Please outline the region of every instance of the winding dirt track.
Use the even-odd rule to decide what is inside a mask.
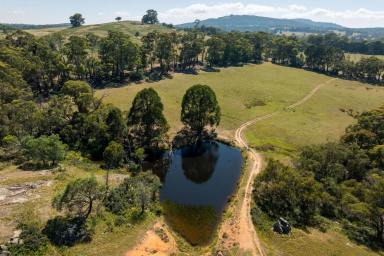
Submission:
[[[246,185],[244,198],[243,198],[238,218],[238,236],[237,241],[241,250],[250,252],[254,255],[264,256],[265,254],[262,247],[254,227],[250,213],[251,209],[251,201],[252,197],[253,183],[255,176],[259,174],[262,168],[262,158],[260,154],[253,149],[249,147],[247,140],[243,136],[244,131],[250,126],[260,121],[268,119],[282,112],[282,111],[292,109],[301,105],[308,101],[320,88],[338,79],[331,79],[317,86],[303,98],[299,101],[287,107],[283,110],[279,110],[274,112],[247,122],[243,124],[236,130],[235,139],[239,146],[246,148],[248,152],[250,164],[249,176]]]

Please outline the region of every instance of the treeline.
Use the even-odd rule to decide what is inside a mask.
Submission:
[[[384,42],[381,40],[370,41],[366,40],[357,40],[351,39],[345,36],[340,36],[334,33],[330,33],[322,36],[312,35],[308,37],[307,41],[313,44],[325,44],[341,49],[346,52],[353,53],[365,54],[370,55],[384,55]]]
[[[383,137],[384,107],[376,110],[363,113],[357,117],[357,124],[350,126],[339,143],[330,143],[305,147],[299,155],[294,167],[289,167],[275,161],[270,161],[267,168],[256,179],[254,190],[254,199],[257,206],[253,210],[255,222],[260,224],[258,219],[262,216],[260,210],[270,218],[275,219],[282,217],[286,218],[294,225],[298,227],[315,226],[324,228],[324,217],[341,222],[345,232],[353,239],[373,247],[384,247],[384,156]]]
[[[0,46],[2,51],[0,60],[21,71],[21,75],[31,86],[33,94],[45,97],[58,92],[67,80],[86,80],[94,87],[103,86],[109,83],[120,83],[128,81],[153,80],[158,80],[167,75],[172,71],[187,72],[195,71],[196,67],[210,66],[210,68],[231,66],[235,66],[248,63],[257,63],[270,60],[274,63],[304,68],[345,78],[378,84],[383,84],[384,61],[375,57],[364,58],[356,63],[345,57],[343,44],[339,42],[342,38],[333,34],[322,36],[312,36],[303,41],[295,37],[275,36],[264,33],[242,33],[238,32],[218,33],[208,36],[205,32],[198,30],[192,30],[180,33],[175,31],[165,33],[151,32],[141,37],[141,43],[135,43],[133,39],[121,32],[110,31],[106,37],[102,38],[90,33],[83,37],[72,36],[65,40],[59,32],[43,38],[37,38],[25,32],[18,31],[7,35],[5,39],[0,41]],[[19,61],[11,63],[11,59],[18,55]]]

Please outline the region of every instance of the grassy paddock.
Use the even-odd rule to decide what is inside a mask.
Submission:
[[[173,79],[168,79],[153,83],[147,83],[136,85],[131,85],[119,88],[111,88],[97,91],[96,95],[100,97],[104,95],[104,102],[113,104],[119,107],[123,110],[128,110],[131,106],[133,98],[140,90],[150,87],[154,88],[159,94],[162,99],[165,109],[165,114],[171,126],[173,132],[177,131],[181,127],[180,118],[180,114],[182,98],[187,89],[193,85],[198,84],[206,84],[212,87],[216,94],[220,105],[222,109],[222,120],[219,130],[222,134],[232,138],[234,130],[242,123],[256,117],[284,107],[300,99],[317,85],[328,80],[327,76],[317,74],[299,69],[290,68],[274,65],[270,63],[266,63],[261,65],[249,65],[242,67],[235,67],[222,69],[221,72],[202,72],[198,75],[193,75],[175,74]]]
[[[374,56],[379,58],[383,60],[384,60],[384,55],[369,55],[353,53],[346,53],[345,55],[348,60],[348,58],[353,62],[357,62],[361,60],[363,58],[368,58]]]
[[[264,232],[257,232],[262,239],[266,248],[268,255],[275,256],[289,255],[302,256],[325,256],[323,255],[332,256],[349,256],[353,255],[364,256],[384,255],[383,253],[373,251],[365,247],[353,243],[342,233],[341,229],[337,224],[333,224],[331,228],[326,232],[324,233],[316,229],[310,229],[306,231],[294,229],[291,236],[284,236],[275,234],[270,231]]]
[[[355,113],[373,109],[378,107],[384,104],[384,88],[366,85],[361,83],[342,80],[335,80],[318,91],[309,101],[293,110],[283,112],[269,119],[258,123],[252,126],[247,130],[246,135],[252,146],[264,149],[270,153],[274,153],[288,155],[294,154],[300,147],[311,144],[315,144],[338,140],[344,133],[346,127],[354,122],[354,119],[347,113],[351,112]]]
[[[85,25],[77,28],[65,27],[49,28],[37,29],[25,30],[28,32],[38,37],[46,36],[55,33],[59,33],[65,37],[63,38],[68,38],[74,35],[79,36],[83,36],[87,33],[92,33],[98,36],[103,37],[107,36],[109,30],[113,30],[120,31],[135,38],[137,31],[140,36],[144,35],[151,31],[155,30],[161,32],[171,31],[171,29],[160,25],[143,25],[139,22],[133,21],[122,21],[120,22],[113,22],[101,24],[89,25]]]

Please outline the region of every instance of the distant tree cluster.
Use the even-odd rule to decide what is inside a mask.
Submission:
[[[278,162],[270,161],[267,168],[256,179],[254,187],[254,197],[257,207],[270,217],[274,219],[281,217],[287,218],[291,223],[299,227],[322,225],[319,216],[342,222],[346,233],[354,240],[375,247],[384,245],[384,203],[382,199],[384,191],[384,150],[383,146],[384,138],[384,107],[376,110],[363,113],[357,117],[357,123],[349,127],[339,143],[329,143],[320,145],[308,146],[302,149],[294,168],[285,166]]]

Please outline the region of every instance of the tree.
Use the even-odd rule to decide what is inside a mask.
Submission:
[[[78,179],[69,183],[66,187],[63,193],[57,195],[54,199],[52,204],[54,208],[61,212],[61,211],[65,210],[68,215],[72,217],[87,219],[90,215],[96,202],[102,199],[102,190],[95,177],[89,177],[91,178]]]
[[[84,113],[88,112],[90,110],[93,99],[92,89],[89,85],[88,83],[81,81],[76,81],[70,80],[72,81],[67,81],[64,85],[61,91],[64,95],[67,95],[72,97],[74,101],[78,108],[79,112]]]
[[[299,42],[297,38],[295,37],[280,36],[273,39],[272,44],[271,52],[272,62],[286,65],[297,66],[298,62],[298,58],[297,56],[299,52]]]
[[[344,143],[351,144],[356,144],[363,149],[371,149],[377,145],[384,145],[384,107],[381,107],[375,110],[364,112],[357,117],[357,124],[352,125],[348,127],[345,134],[342,139]]]
[[[354,144],[348,145],[337,143],[329,143],[325,144],[309,146],[302,149],[297,165],[300,169],[312,172],[316,180],[319,181],[332,180],[338,183],[350,179],[363,180],[368,172],[370,165],[370,160],[365,151],[362,150]]]
[[[238,65],[242,63],[246,63],[250,61],[252,58],[253,47],[248,39],[244,37],[244,35],[238,32],[231,32],[224,36],[225,46],[223,61],[224,66],[225,65]]]
[[[163,73],[167,73],[170,69],[170,66],[175,55],[176,55],[176,51],[174,47],[172,39],[172,35],[164,33],[165,34],[160,34],[157,41],[156,50],[156,56],[159,60],[161,69]]]
[[[158,24],[159,22],[158,18],[158,14],[157,11],[156,11],[152,9],[148,10],[147,10],[146,14],[143,16],[142,21],[143,24]]]
[[[181,121],[193,131],[196,132],[198,137],[200,138],[206,126],[213,127],[219,125],[220,121],[221,113],[214,91],[210,87],[206,85],[195,85],[189,88],[183,98],[182,105],[181,117]]]
[[[158,177],[154,175],[150,172],[145,172],[135,176],[124,179],[126,180],[116,188],[112,190],[105,202],[107,209],[117,214],[122,214],[126,209],[131,208],[140,208],[140,215],[144,214],[145,210],[158,201],[159,191],[161,183]]]
[[[122,164],[124,159],[125,153],[124,149],[122,145],[114,141],[111,141],[104,151],[103,156],[105,164],[108,169],[112,169],[116,168],[121,167]]]
[[[125,76],[125,71],[131,71],[137,68],[140,64],[140,53],[139,48],[136,44],[131,41],[129,36],[121,32],[117,31],[109,31],[108,36],[101,40],[100,51],[100,59],[104,66],[105,72],[107,75],[111,74],[113,78],[117,78],[123,81]]]
[[[321,192],[322,188],[321,184],[315,181],[312,176],[301,175],[298,171],[285,166],[278,162],[274,161],[269,161],[267,168],[256,178],[253,196],[258,207],[271,217],[275,219],[280,217],[284,217],[294,224],[300,226],[307,225],[313,223],[314,218],[319,212],[321,204]]]
[[[146,35],[143,36],[141,40],[142,41],[141,52],[142,56],[141,57],[141,63],[143,67],[143,68],[147,68],[148,65],[150,65],[151,71],[153,70],[153,66],[156,59],[156,55],[155,53],[156,49],[156,45],[158,37],[158,34],[155,30],[154,32],[150,32]]]
[[[214,36],[207,40],[207,43],[208,48],[207,52],[206,59],[211,67],[214,66],[222,65],[223,61],[225,48],[225,44],[221,37],[217,36]]]
[[[169,129],[168,123],[163,114],[163,105],[160,98],[155,90],[150,87],[139,92],[136,96],[128,115],[128,121],[127,123],[134,141],[137,145],[137,147],[143,147],[147,151],[158,150],[160,146],[166,139],[166,134]]]
[[[72,23],[72,27],[79,27],[85,23],[85,19],[81,16],[83,15],[79,13],[77,13],[75,14],[69,18],[70,20],[71,25]]]
[[[377,174],[372,174],[367,180],[367,192],[366,199],[368,207],[369,213],[368,218],[364,219],[371,226],[375,229],[377,241],[384,244],[384,176]]]
[[[87,39],[82,37],[75,36],[71,36],[66,44],[65,43],[64,51],[67,57],[70,67],[78,79],[83,79],[85,77],[86,73],[86,62],[88,54],[87,50],[88,50],[89,47]]]
[[[117,17],[114,19],[118,22],[120,22],[122,19],[122,17]]]
[[[180,61],[183,69],[194,67],[197,64],[199,56],[203,51],[204,49],[204,35],[200,33],[194,32],[188,32],[181,37],[181,38]]]
[[[112,142],[112,140],[119,142],[123,142],[124,140],[126,129],[126,125],[122,112],[119,108],[112,106],[108,106],[108,111],[106,119],[107,130],[109,137],[109,138]]]
[[[33,138],[31,137],[27,138],[23,144],[26,151],[26,155],[30,158],[37,161],[41,161],[45,166],[49,162],[51,162],[50,165],[55,165],[59,161],[63,160],[65,157],[65,145],[62,143],[57,135],[52,135],[50,136],[42,136],[38,138]]]

